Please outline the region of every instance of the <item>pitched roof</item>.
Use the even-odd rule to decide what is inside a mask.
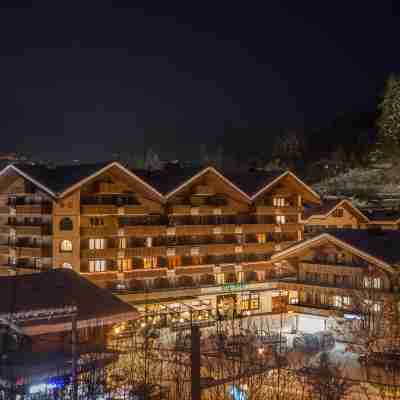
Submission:
[[[269,172],[254,170],[251,171],[238,172],[236,171],[222,171],[223,175],[225,176],[250,197],[254,196],[257,193],[285,172],[279,171],[273,171]]]
[[[310,217],[314,215],[325,215],[331,212],[343,199],[328,199],[323,201],[320,205],[307,205],[304,209],[302,218],[304,219],[308,219]]]
[[[77,317],[78,321],[96,319],[110,317],[122,314],[135,313],[135,309],[112,294],[108,291],[97,286],[85,278],[71,270],[61,269],[57,269],[46,272],[26,275],[10,276],[0,276],[0,291],[1,295],[0,308],[0,314],[20,313],[50,309],[62,308],[76,306],[78,311]],[[14,287],[16,296],[14,296]]]
[[[69,187],[75,184],[100,170],[108,165],[110,163],[98,163],[94,164],[78,164],[53,167],[38,165],[19,164],[14,166],[16,170],[21,172],[52,191],[54,194],[61,193]]]
[[[388,230],[366,229],[338,229],[336,230],[329,230],[325,233],[323,233],[312,238],[303,240],[295,243],[286,249],[276,253],[272,257],[272,261],[290,252],[318,241],[324,238],[330,238],[337,239],[345,245],[348,245],[388,265],[394,265],[400,263],[400,250],[398,244],[400,240],[400,231]]]
[[[163,195],[165,195],[172,191],[179,186],[183,184],[204,169],[200,167],[178,167],[172,166],[162,170],[151,171],[145,170],[133,170],[133,173],[140,177],[144,181],[150,185]]]
[[[329,234],[344,242],[365,252],[389,264],[396,264],[400,263],[400,249],[399,245],[400,241],[400,231],[372,229],[358,229],[354,230],[350,229],[339,229],[341,230],[330,231]]]

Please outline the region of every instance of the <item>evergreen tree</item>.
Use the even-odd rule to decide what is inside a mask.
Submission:
[[[380,114],[377,122],[378,128],[378,138],[377,143],[372,155],[375,159],[390,158],[394,158],[400,155],[400,76],[391,75],[387,80],[383,99],[379,106]]]

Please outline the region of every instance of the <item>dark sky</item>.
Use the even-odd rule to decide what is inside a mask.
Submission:
[[[361,2],[272,1],[257,2],[179,2],[179,6],[167,1],[159,8],[148,4],[152,2],[120,1],[89,2],[21,2],[21,8],[0,8],[0,151],[18,151],[56,160],[77,158],[91,160],[108,158],[113,152],[142,153],[144,146],[150,146],[167,155],[196,156],[200,143],[214,144],[225,128],[267,128],[272,134],[279,128],[309,129],[326,126],[339,114],[357,109],[375,107],[377,97],[382,91],[384,79],[390,72],[400,72],[399,25],[398,13],[390,1],[371,2],[374,6]],[[20,2],[9,0],[14,6]]]

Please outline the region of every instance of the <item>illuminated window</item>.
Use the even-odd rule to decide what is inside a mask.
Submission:
[[[172,257],[168,257],[168,267],[172,269],[180,266],[181,264],[181,257],[179,256],[170,256]]]
[[[60,225],[59,229],[62,231],[72,231],[73,229],[73,223],[71,219],[67,217],[62,219],[61,218]]]
[[[256,310],[260,308],[260,302],[259,295],[253,294],[246,294],[241,296],[241,300],[240,306],[242,311],[251,310]]]
[[[126,247],[126,238],[119,238],[118,245],[119,249],[125,249]]]
[[[342,218],[343,216],[344,211],[342,210],[344,209],[340,208],[335,210],[334,210],[332,214],[334,216],[332,217],[338,218]]]
[[[89,271],[92,272],[104,272],[106,269],[106,260],[96,259],[98,260],[89,260]]]
[[[276,218],[276,223],[279,224],[285,224],[285,222],[286,220],[284,215],[277,215]]]
[[[256,233],[257,241],[258,243],[262,244],[266,243],[266,233],[258,233],[257,235]]]
[[[152,247],[152,237],[147,237],[146,240],[146,247]]]
[[[146,256],[142,258],[144,259],[143,260],[144,268],[156,268],[157,266],[157,257],[155,256]]]
[[[367,288],[380,289],[383,287],[383,283],[382,278],[378,277],[373,278],[371,277],[364,277],[364,288]]]
[[[276,207],[284,207],[285,205],[285,198],[281,198],[277,197],[278,198],[273,198],[273,205]]]
[[[72,241],[68,240],[62,240],[60,244],[60,251],[63,252],[72,252]]]
[[[90,239],[89,240],[89,249],[93,250],[94,249],[104,249],[105,247],[105,239],[101,238],[95,238],[97,239],[92,238]]]
[[[333,296],[333,300],[334,306],[338,308],[342,308],[347,307],[351,305],[351,300],[349,296]]]
[[[69,263],[63,263],[62,266],[62,268],[69,269],[73,269],[72,265]]]
[[[118,262],[118,267],[119,271],[128,271],[132,269],[132,260],[130,259],[118,259],[117,264]]]

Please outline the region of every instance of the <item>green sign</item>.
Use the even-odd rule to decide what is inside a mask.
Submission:
[[[239,282],[241,283],[233,283],[223,284],[222,287],[224,291],[237,291],[244,290],[246,287],[245,283]]]

